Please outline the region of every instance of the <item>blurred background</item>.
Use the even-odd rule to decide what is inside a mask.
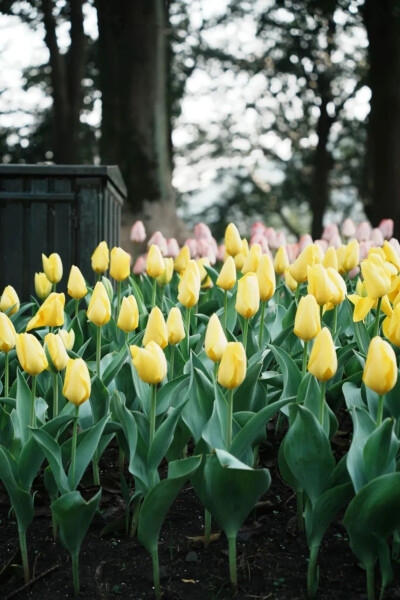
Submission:
[[[228,221],[235,221],[244,233],[255,219],[295,235],[308,232],[318,239],[324,223],[340,223],[348,216],[358,221],[368,218],[375,227],[383,217],[393,217],[399,237],[400,215],[400,0],[0,0],[0,159],[1,163],[119,164],[129,193],[122,221],[127,231],[135,219],[143,218],[148,228],[183,239],[195,222],[205,221],[220,239]]]

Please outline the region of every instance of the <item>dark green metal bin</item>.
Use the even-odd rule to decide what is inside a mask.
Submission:
[[[126,195],[126,189],[119,168],[115,166],[14,165],[0,165],[0,294],[6,285],[12,285],[22,300],[27,300],[34,291],[34,273],[42,270],[42,253],[48,255],[55,251],[60,254],[64,267],[64,273],[60,288],[65,291],[71,265],[77,265],[91,284],[94,279],[90,258],[99,241],[106,240],[110,248],[119,244],[121,208]]]

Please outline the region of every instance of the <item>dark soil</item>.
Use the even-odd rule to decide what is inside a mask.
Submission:
[[[189,485],[184,488],[171,508],[165,521],[160,540],[160,569],[164,600],[192,599],[197,600],[234,598],[241,599],[298,600],[306,598],[306,579],[308,551],[304,535],[297,535],[295,519],[296,501],[291,491],[280,477],[276,467],[276,449],[266,443],[261,454],[261,462],[270,469],[272,477],[271,488],[250,516],[239,534],[237,547],[239,590],[233,595],[229,585],[227,542],[223,534],[206,549],[190,537],[202,535],[203,511],[200,503]],[[82,546],[80,559],[81,597],[88,600],[125,599],[153,599],[151,558],[136,539],[127,538],[122,530],[101,537],[101,530],[113,520],[124,516],[124,504],[121,498],[116,447],[110,447],[101,463],[101,475],[103,491],[100,512],[96,516]],[[14,599],[55,600],[73,598],[70,557],[59,542],[53,540],[51,522],[45,490],[38,484],[35,502],[36,516],[28,532],[28,545],[31,570],[36,578],[53,567],[54,569],[18,592],[23,583],[20,570],[14,566],[0,574],[0,600]],[[365,575],[348,546],[346,533],[339,519],[328,530],[319,554],[320,582],[317,598],[321,600],[366,600]],[[10,561],[14,564],[18,563],[18,556],[13,557],[18,548],[16,524],[9,513],[9,502],[4,490],[0,487],[0,570]],[[400,598],[400,567],[395,565],[395,584],[387,589],[385,600]],[[217,525],[213,522],[213,532],[219,531]]]

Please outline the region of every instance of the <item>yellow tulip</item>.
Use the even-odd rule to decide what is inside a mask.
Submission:
[[[209,288],[213,287],[213,285],[212,281],[205,268],[205,266],[210,267],[210,261],[208,257],[202,257],[196,261],[196,263],[199,269],[201,283],[201,287],[204,288]]]
[[[319,248],[316,244],[311,244],[304,249],[298,256],[293,264],[289,266],[289,271],[291,275],[296,281],[298,283],[304,283],[307,279],[307,267],[312,266],[320,262],[320,254]]]
[[[108,269],[109,263],[109,249],[107,243],[103,241],[99,243],[92,255],[91,260],[92,269],[97,273],[100,274],[104,272]]]
[[[131,346],[130,349],[133,363],[141,380],[147,383],[155,385],[161,382],[166,377],[167,371],[167,364],[165,356],[159,345],[155,341],[151,341],[143,348],[136,346]]]
[[[267,254],[263,254],[261,258],[256,272],[259,286],[260,300],[264,302],[268,300],[274,295],[276,287],[276,280],[274,266],[271,258]]]
[[[59,331],[58,329],[58,334],[62,340],[66,349],[68,350],[72,350],[74,345],[75,339],[75,335],[74,330],[72,330],[68,331],[64,329],[60,329]]]
[[[399,347],[400,347],[400,304],[397,304],[394,308],[391,316],[384,319],[382,327],[385,337],[389,339],[391,343]],[[1,339],[1,333],[0,336]]]
[[[325,268],[331,268],[337,271],[339,270],[339,266],[337,253],[335,248],[331,245],[326,251],[323,259],[322,264]]]
[[[150,341],[153,341],[159,345],[162,349],[166,347],[168,343],[168,333],[166,324],[163,315],[161,311],[158,307],[154,307],[151,311],[148,319],[143,340],[143,345],[147,346]]]
[[[346,271],[344,267],[344,260],[346,252],[346,247],[345,245],[341,245],[340,247],[336,249],[336,253],[338,266],[338,272],[343,275]]]
[[[190,259],[190,252],[189,247],[185,245],[181,249],[179,253],[174,262],[174,268],[178,273],[182,273],[185,270],[188,263]]]
[[[350,271],[359,264],[359,242],[355,239],[346,245],[343,255],[341,264],[343,271],[348,272]]]
[[[20,306],[20,302],[17,293],[14,288],[10,285],[5,287],[5,288],[1,297],[0,304],[0,312],[7,312],[10,316],[14,314],[18,311]]]
[[[15,347],[16,341],[16,332],[14,326],[12,322],[6,314],[0,312],[0,350],[5,353],[7,353]]]
[[[232,256],[228,256],[223,265],[216,281],[216,285],[226,291],[232,289],[236,282],[236,269],[235,262]]]
[[[50,294],[39,308],[35,316],[27,323],[26,331],[29,331],[35,328],[46,327],[58,327],[64,324],[64,315],[65,297],[64,293],[56,293],[54,292]]]
[[[158,278],[164,273],[165,269],[165,265],[163,257],[160,249],[158,245],[151,244],[147,257],[146,266],[146,270],[148,275],[153,278]]]
[[[190,308],[196,305],[199,298],[201,282],[199,268],[194,260],[189,260],[185,270],[178,285],[178,300],[184,307]]]
[[[36,295],[42,300],[44,300],[50,294],[52,287],[51,283],[44,272],[35,273],[34,282]]]
[[[61,280],[63,273],[63,267],[62,262],[60,257],[58,253],[53,253],[47,258],[46,255],[42,254],[43,269],[48,279],[52,284],[56,284]]]
[[[337,357],[331,334],[328,328],[324,326],[315,339],[310,355],[308,365],[308,371],[320,381],[326,381],[332,378],[335,374],[337,370]]]
[[[246,319],[248,319],[258,312],[260,300],[260,294],[257,276],[255,273],[249,272],[240,279],[238,280],[238,284],[235,308],[240,315]]]
[[[332,284],[333,293],[327,305],[326,306],[326,310],[330,310],[330,309],[344,301],[347,293],[346,283],[342,277],[335,268],[329,266],[326,270],[329,278]]]
[[[80,270],[77,266],[73,265],[71,268],[69,277],[67,285],[67,291],[70,296],[75,299],[78,300],[84,297],[87,293],[87,289],[85,280]]]
[[[179,343],[184,339],[186,335],[183,321],[181,312],[178,307],[173,307],[170,311],[166,322],[168,335],[168,344],[175,345]]]
[[[386,261],[390,262],[391,263],[396,267],[397,271],[400,271],[400,258],[399,256],[391,244],[386,240],[384,241],[383,250]]]
[[[206,331],[205,342],[205,351],[208,357],[214,362],[218,362],[220,361],[228,343],[217,314],[215,312],[209,320]]]
[[[246,354],[243,346],[241,342],[231,342],[227,344],[218,369],[218,383],[228,389],[233,389],[239,386],[245,380],[247,363]]]
[[[260,244],[255,243],[251,247],[247,256],[245,259],[242,269],[242,273],[245,274],[249,272],[257,272],[258,267],[262,254],[262,250]]]
[[[130,273],[130,266],[131,256],[120,247],[115,247],[111,250],[110,271],[110,276],[119,282],[124,280],[129,277]]]
[[[139,314],[138,307],[136,299],[133,295],[123,297],[119,314],[118,318],[117,325],[120,329],[127,333],[135,330],[138,326],[139,318]]]
[[[31,375],[37,375],[43,371],[48,367],[48,364],[44,350],[37,338],[33,334],[24,333],[22,334],[17,334],[16,339],[16,350],[18,359],[24,371],[25,371]]]
[[[47,349],[50,356],[51,361],[57,371],[62,371],[66,366],[69,359],[64,343],[61,337],[58,334],[50,333],[45,336],[45,351]]]
[[[245,261],[245,260],[249,253],[249,249],[247,240],[246,239],[242,239],[242,244],[240,252],[234,256],[235,265],[238,272],[239,271],[243,268]]]
[[[371,341],[368,350],[367,357],[362,378],[365,385],[381,396],[391,390],[396,384],[398,373],[396,357],[392,347],[380,337],[376,336]]]
[[[327,304],[336,294],[336,288],[330,278],[326,269],[320,264],[316,264],[311,267],[309,265],[307,268],[308,285],[307,289],[308,293],[313,295],[320,306]]]
[[[225,231],[225,247],[226,253],[232,256],[236,256],[240,252],[242,251],[242,241],[238,230],[236,226],[231,222],[227,227]]]
[[[63,390],[63,394],[67,399],[69,401],[75,405],[78,406],[85,402],[90,397],[91,391],[91,383],[88,368],[84,360],[80,358],[76,359],[69,359],[66,368]]]
[[[87,318],[97,326],[102,326],[109,322],[111,315],[111,307],[109,297],[105,288],[102,282],[97,282],[92,294],[87,311]]]
[[[288,256],[287,251],[285,246],[280,246],[275,256],[274,261],[274,268],[277,275],[282,275],[289,266],[290,265]]]
[[[379,255],[374,254],[361,262],[361,269],[365,284],[368,296],[371,298],[376,299],[381,297],[389,293],[391,289],[391,278],[383,260]]]
[[[309,341],[316,337],[321,330],[320,311],[316,300],[314,296],[310,294],[301,297],[297,308],[294,325],[294,333],[304,341]]]
[[[160,276],[157,277],[157,282],[162,286],[169,284],[172,278],[174,269],[174,262],[173,258],[168,257],[163,259],[164,264],[165,268],[163,272]]]
[[[298,286],[297,281],[291,276],[289,268],[286,268],[284,272],[285,283],[288,288],[293,292],[295,292]]]

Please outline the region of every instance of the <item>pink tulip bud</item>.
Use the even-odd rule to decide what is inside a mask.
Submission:
[[[274,245],[270,242],[268,236],[266,236],[269,243],[270,248],[274,249],[278,249],[279,247],[287,245],[286,244],[286,237],[284,233],[280,231],[279,232],[275,232],[275,238]]]
[[[394,223],[392,219],[384,219],[380,222],[379,227],[380,231],[381,231],[384,238],[385,239],[389,240],[393,235]]]
[[[359,262],[360,262],[368,257],[369,250],[374,246],[373,242],[370,240],[366,241],[364,241],[360,242],[359,247]]]
[[[189,247],[190,254],[192,259],[196,259],[198,258],[197,253],[197,240],[194,238],[188,238],[184,243],[184,245]]]
[[[167,256],[169,257],[176,258],[178,255],[180,250],[179,245],[176,239],[174,238],[169,238],[167,241]]]
[[[325,253],[328,247],[328,241],[325,239],[318,239],[317,241],[316,239],[314,243],[320,247],[323,251]]]
[[[194,232],[196,240],[200,240],[202,239],[209,240],[212,238],[212,234],[210,229],[205,223],[199,222],[201,223],[196,224],[194,228]]]
[[[216,260],[216,255],[213,247],[210,241],[203,238],[201,239],[197,240],[197,248],[196,255],[201,258],[205,257],[209,259],[210,264],[215,264]]]
[[[299,244],[299,251],[301,252],[307,247],[313,244],[313,242],[312,238],[310,234],[304,234],[300,237]]]
[[[341,228],[341,232],[344,238],[351,238],[355,235],[356,229],[353,219],[349,218],[346,218],[343,223]]]
[[[328,242],[329,242],[329,245],[333,245],[330,240],[335,236],[339,235],[339,231],[337,225],[333,223],[325,226],[323,231],[322,238]]]
[[[251,236],[258,234],[264,235],[266,231],[266,227],[265,226],[262,222],[258,221],[254,222],[253,221],[251,228]]]
[[[280,247],[277,243],[277,233],[273,227],[267,227],[269,228],[265,228],[264,236],[265,236],[268,242],[269,247],[274,249],[278,249]]]
[[[222,244],[218,246],[218,250],[217,255],[216,257],[218,261],[222,262],[224,260],[225,256],[225,246],[226,245]]]
[[[332,246],[337,249],[338,248],[342,245],[342,241],[340,236],[338,232],[331,237],[331,238],[328,245],[331,246]]]
[[[292,264],[296,259],[300,252],[299,245],[298,243],[294,243],[292,244],[288,244],[286,245],[286,249],[288,256],[290,264]]]
[[[363,241],[367,241],[370,240],[371,230],[372,229],[370,225],[367,221],[362,221],[358,226],[355,233],[355,237],[359,242]]]
[[[353,278],[357,277],[360,272],[360,268],[357,266],[356,266],[348,272],[348,277],[351,279],[355,279]]]
[[[130,239],[132,242],[139,243],[144,242],[146,238],[146,233],[144,225],[142,221],[141,220],[137,220],[132,226],[130,232]]]
[[[371,234],[371,241],[373,242],[374,246],[378,247],[383,246],[384,241],[384,237],[382,231],[378,228],[373,228]]]
[[[167,256],[167,241],[164,236],[160,231],[155,231],[157,232],[154,232],[150,239],[149,239],[147,244],[148,248],[153,244],[158,246],[163,256]]]
[[[139,275],[145,273],[146,271],[147,258],[147,254],[145,255],[140,255],[137,259],[133,268],[133,272],[135,275]]]
[[[250,247],[251,247],[255,244],[259,244],[261,248],[263,254],[269,254],[270,252],[268,243],[267,239],[264,234],[256,233],[251,236],[250,243]]]

